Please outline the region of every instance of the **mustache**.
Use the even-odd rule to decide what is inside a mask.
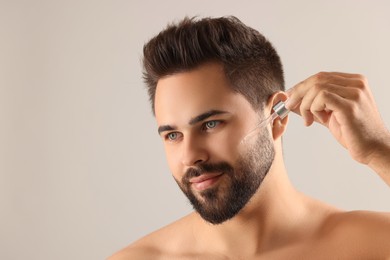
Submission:
[[[233,173],[234,169],[231,165],[225,162],[222,162],[218,163],[202,163],[197,165],[197,166],[189,168],[185,173],[182,179],[183,183],[189,183],[189,182],[191,178],[200,176],[206,172],[209,173],[222,172],[228,174]]]

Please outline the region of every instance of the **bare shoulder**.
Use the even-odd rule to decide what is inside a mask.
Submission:
[[[183,245],[191,244],[191,222],[190,224],[191,214],[162,228],[149,234],[126,247],[108,258],[108,260],[116,260],[139,259],[168,259],[167,257],[174,255],[181,249],[183,249]]]
[[[358,211],[350,211],[346,212],[338,212],[330,215],[327,221],[327,227],[336,230],[340,229],[344,231],[357,232],[361,232],[378,234],[382,234],[390,236],[390,213],[386,212],[359,211]]]
[[[140,245],[132,244],[116,253],[107,259],[108,260],[117,260],[138,259],[158,259],[161,254],[156,247],[151,246],[151,247],[145,246],[147,245]]]
[[[347,253],[353,252],[360,256],[364,255],[369,258],[382,259],[390,258],[390,213],[365,211],[352,211],[348,212],[338,212],[330,215],[324,223],[323,227],[319,235],[321,238],[322,243],[321,244],[329,248],[341,248]]]

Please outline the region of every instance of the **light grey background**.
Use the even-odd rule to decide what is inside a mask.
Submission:
[[[141,78],[141,56],[143,44],[172,21],[177,21],[186,15],[213,16],[234,15],[266,35],[273,43],[281,55],[285,70],[287,86],[291,86],[319,71],[338,71],[362,73],[367,76],[384,121],[390,126],[390,81],[389,77],[390,45],[390,1],[365,1],[354,0],[344,1],[203,1],[199,0],[131,1],[28,1],[8,0],[0,3],[0,259],[103,259],[140,237],[188,213],[191,209],[170,175]],[[291,115],[289,126],[284,138],[286,164],[292,181],[298,189],[316,198],[346,209],[390,210],[390,189],[368,168],[353,161],[324,128],[317,126],[306,128],[298,116]]]

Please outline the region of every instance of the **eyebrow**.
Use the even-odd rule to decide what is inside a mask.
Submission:
[[[208,111],[203,113],[193,118],[189,121],[189,125],[193,125],[206,119],[215,115],[221,114],[228,113],[227,111],[215,110],[210,110]]]
[[[175,126],[167,125],[162,125],[158,127],[158,132],[159,136],[162,132],[166,131],[169,131],[176,130],[176,127]]]
[[[209,110],[195,117],[190,119],[189,124],[190,125],[194,125],[208,118],[216,115],[228,113],[227,111],[217,110]],[[171,125],[162,125],[158,127],[158,132],[159,136],[162,132],[166,131],[170,131],[178,129],[175,126]]]

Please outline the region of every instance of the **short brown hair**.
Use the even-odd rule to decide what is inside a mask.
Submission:
[[[154,114],[154,99],[158,80],[165,76],[194,69],[199,66],[208,62],[218,62],[223,65],[225,74],[230,83],[233,90],[243,95],[251,104],[255,110],[261,109],[269,97],[275,92],[284,89],[284,81],[283,70],[280,58],[271,43],[259,32],[247,26],[234,16],[200,19],[187,17],[176,24],[171,24],[164,30],[145,44],[143,62],[144,70],[143,74]]]

